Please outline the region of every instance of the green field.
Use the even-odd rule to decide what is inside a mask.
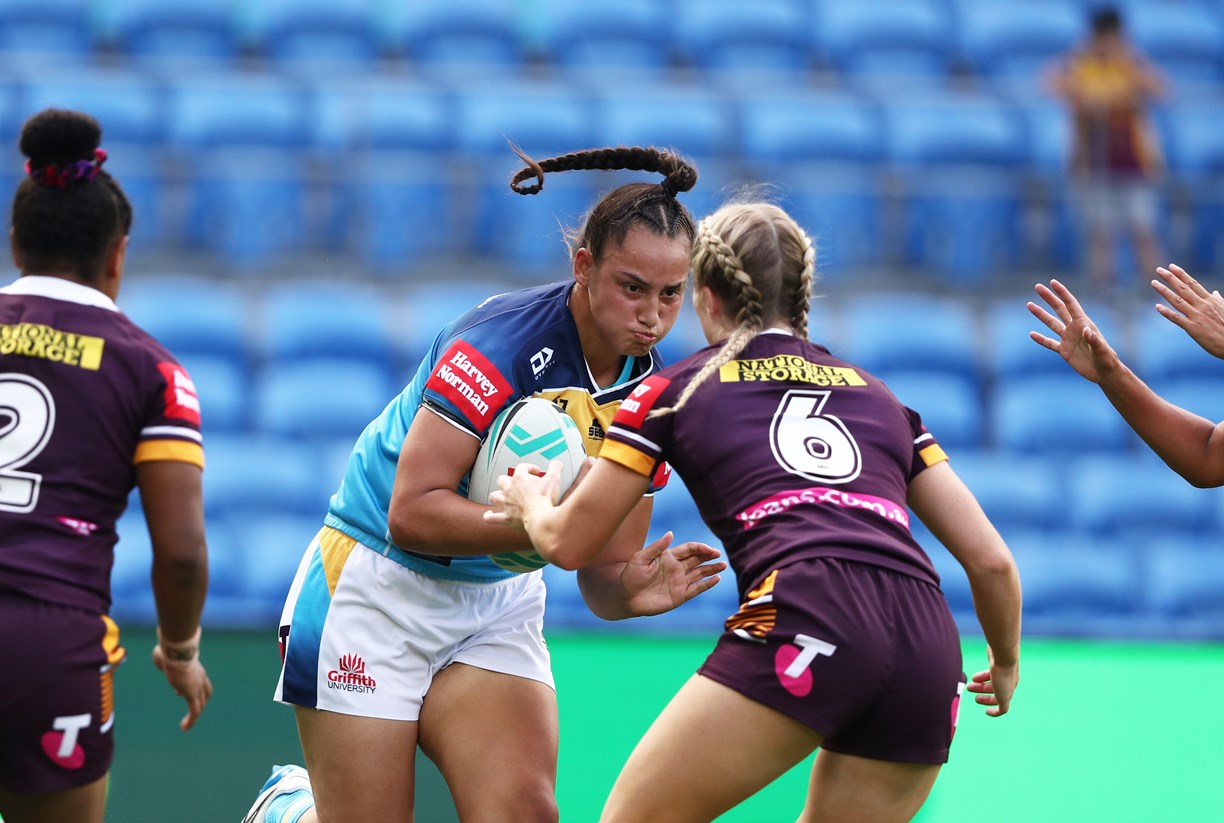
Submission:
[[[1224,819],[1224,757],[1217,744],[1224,736],[1224,708],[1215,691],[1224,678],[1224,645],[1179,645],[1031,640],[1025,645],[1021,685],[1011,714],[1001,719],[987,718],[975,704],[965,702],[951,759],[918,820],[1005,823],[1116,823]],[[279,663],[272,634],[210,633],[203,654],[217,692],[198,728],[184,735],[176,726],[182,708],[146,658],[154,638],[148,631],[128,630],[123,637],[131,658],[117,676],[116,758],[108,820],[121,823],[238,823],[274,762],[302,762],[290,709],[270,702]],[[562,821],[596,821],[604,797],[638,736],[705,655],[713,640],[553,634],[549,636],[559,691],[562,735],[558,794]],[[802,804],[807,768],[803,765],[721,820],[760,823],[794,820]],[[421,823],[456,820],[438,775],[427,763],[421,768],[417,820]],[[966,666],[973,671],[983,657],[980,643],[966,642]]]

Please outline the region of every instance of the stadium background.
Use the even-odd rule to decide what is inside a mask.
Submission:
[[[742,183],[762,183],[819,238],[823,284],[813,310],[813,337],[879,374],[928,421],[1013,548],[1024,576],[1030,650],[1016,716],[989,725],[967,710],[954,759],[924,815],[937,820],[986,808],[1019,819],[1168,819],[1222,805],[1205,787],[1221,761],[1207,746],[1222,724],[1218,705],[1192,702],[1220,669],[1224,619],[1224,504],[1218,491],[1192,489],[1150,456],[1095,389],[1026,338],[1031,283],[1057,275],[1083,290],[1103,328],[1141,375],[1168,397],[1215,420],[1224,415],[1224,368],[1151,310],[1152,296],[1127,253],[1116,288],[1107,293],[1080,278],[1082,235],[1064,185],[1068,118],[1039,85],[1042,67],[1081,36],[1089,3],[1078,0],[600,0],[328,1],[0,0],[0,183],[10,192],[21,174],[15,139],[23,118],[48,104],[83,109],[101,119],[113,169],[137,208],[121,307],[180,355],[197,382],[205,412],[207,509],[213,572],[207,617],[209,666],[221,688],[201,731],[177,736],[174,711],[145,663],[149,549],[135,496],[116,553],[115,606],[136,658],[119,678],[121,720],[113,820],[232,819],[275,759],[298,758],[288,711],[268,704],[276,655],[252,650],[271,628],[301,550],[317,525],[355,435],[401,386],[439,325],[493,292],[568,276],[558,222],[569,224],[622,174],[557,175],[536,198],[511,195],[509,138],[537,156],[618,143],[672,145],[696,160],[702,180],[683,200],[700,216]],[[675,613],[633,625],[600,624],[581,607],[571,575],[550,573],[550,632],[562,688],[562,808],[568,819],[588,820],[633,740],[695,663],[734,600],[731,581]],[[1168,76],[1171,94],[1153,113],[1170,168],[1160,190],[1165,254],[1214,288],[1224,273],[1224,131],[1224,1],[1126,0],[1119,3],[1134,40]],[[981,657],[962,574],[921,529],[971,649]],[[655,528],[695,539],[705,534],[680,483],[659,496]],[[803,780],[758,805],[735,819],[788,819]],[[700,336],[689,309],[663,347],[671,360],[695,348]]]

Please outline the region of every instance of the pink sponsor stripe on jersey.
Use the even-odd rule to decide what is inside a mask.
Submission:
[[[743,523],[745,530],[750,529],[766,518],[784,512],[797,505],[811,505],[826,504],[869,511],[887,520],[901,524],[908,529],[909,517],[905,508],[891,501],[874,495],[858,494],[825,487],[809,487],[809,488],[783,491],[758,501],[736,515],[736,519]]]

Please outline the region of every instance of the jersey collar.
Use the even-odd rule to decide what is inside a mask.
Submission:
[[[59,277],[35,275],[25,275],[20,277],[12,283],[0,289],[0,293],[15,295],[31,295],[102,308],[118,312],[118,307],[110,298],[97,289]]]

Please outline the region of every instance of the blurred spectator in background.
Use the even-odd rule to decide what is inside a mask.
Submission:
[[[1129,232],[1141,270],[1149,275],[1157,267],[1160,256],[1155,227],[1157,215],[1155,184],[1163,164],[1163,156],[1145,112],[1146,103],[1162,94],[1162,81],[1151,65],[1132,48],[1125,34],[1121,14],[1111,6],[1093,10],[1090,20],[1091,31],[1088,40],[1061,60],[1049,79],[1054,92],[1070,106],[1072,118],[1071,172],[1076,197],[1087,232],[1089,273],[1099,286],[1110,286],[1116,273],[1115,243],[1120,232]]]

